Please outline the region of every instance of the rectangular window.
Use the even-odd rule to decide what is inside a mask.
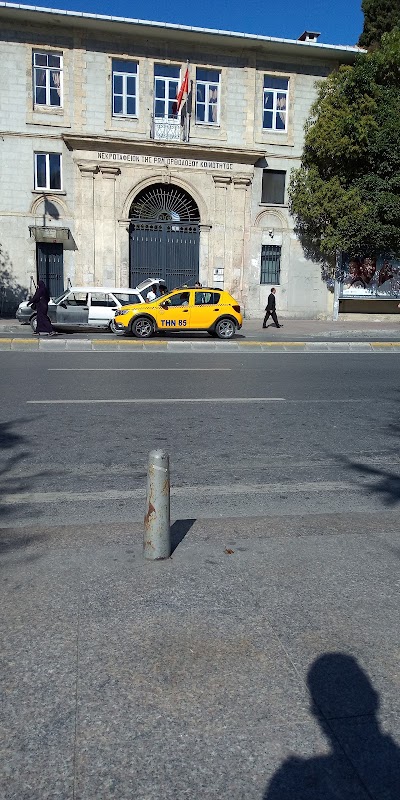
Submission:
[[[46,190],[61,190],[62,186],[61,177],[61,155],[54,153],[35,153],[35,189]]]
[[[137,116],[137,76],[138,66],[136,62],[117,60],[113,58],[112,65],[113,111],[113,116]]]
[[[62,87],[63,57],[60,53],[43,52],[33,51],[34,104],[52,107],[62,107]]]
[[[289,79],[269,75],[264,75],[263,105],[263,128],[276,131],[283,132],[287,131],[288,95]]]
[[[156,64],[154,67],[155,88],[154,93],[154,117],[158,120],[166,120],[176,118],[176,98],[180,81],[180,75],[181,71],[179,66]]]
[[[115,298],[118,300],[121,305],[137,304],[141,303],[141,299],[139,295],[135,294],[125,293],[114,293]]]
[[[201,123],[219,125],[219,96],[220,72],[208,69],[196,68],[196,123]]]
[[[111,295],[100,292],[91,293],[91,307],[115,307],[116,304],[114,299]]]
[[[262,187],[262,195],[261,202],[268,204],[284,204],[285,194],[285,185],[286,173],[285,171],[263,170]]]
[[[280,270],[281,248],[280,246],[272,245],[262,245],[261,258],[261,273],[260,284],[275,284],[279,285],[280,281]]]
[[[206,292],[200,291],[202,292],[195,292],[195,305],[216,305],[219,301],[220,297],[220,293],[212,292]]]

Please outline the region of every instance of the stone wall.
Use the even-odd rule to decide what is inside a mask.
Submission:
[[[337,65],[332,59],[312,61],[312,50],[299,50],[299,60],[270,59],[262,51],[230,48],[225,42],[212,53],[209,45],[187,48],[168,31],[169,41],[143,39],[139,29],[131,36],[97,32],[59,25],[37,26],[4,21],[0,41],[0,63],[2,86],[0,93],[1,136],[0,141],[0,244],[9,252],[16,282],[28,288],[31,275],[36,276],[36,244],[29,227],[42,224],[67,227],[72,234],[64,249],[65,280],[102,285],[128,284],[129,276],[128,216],[131,202],[141,188],[154,182],[170,182],[182,187],[194,197],[201,214],[200,255],[200,281],[212,284],[215,269],[223,269],[224,285],[244,304],[246,316],[262,316],[270,286],[260,285],[261,245],[271,243],[282,246],[281,279],[277,297],[281,316],[317,317],[328,313],[330,299],[318,266],[307,261],[295,236],[286,201],[280,206],[261,205],[262,168],[285,170],[288,182],[291,169],[300,163],[304,124],[316,92],[315,83]],[[220,126],[196,124],[192,118],[189,143],[176,144],[175,155],[196,162],[196,166],[182,166],[166,159],[173,152],[150,139],[154,63],[167,61],[184,65],[189,54],[192,80],[197,65],[221,70]],[[33,108],[32,49],[62,51],[64,64],[63,109]],[[111,73],[113,57],[137,59],[139,67],[138,119],[122,119],[111,117]],[[290,88],[288,132],[281,134],[262,130],[263,75],[267,72],[289,77]],[[42,193],[34,190],[34,153],[38,151],[62,153],[63,190],[48,193],[45,206]],[[140,156],[140,161],[121,161],[100,155],[104,152]],[[147,152],[149,163],[142,161]]]

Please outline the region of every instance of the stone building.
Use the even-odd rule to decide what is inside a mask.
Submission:
[[[279,285],[279,309],[282,316],[320,318],[332,312],[332,297],[321,277],[320,267],[307,260],[294,233],[287,206],[287,187],[291,169],[299,164],[303,140],[303,128],[316,92],[316,83],[341,63],[353,63],[358,48],[318,44],[318,34],[307,32],[297,41],[0,3],[0,260],[10,280],[24,289],[43,275],[54,295],[62,291],[68,280],[75,284],[134,286],[145,276],[164,277],[170,288],[199,279],[201,283],[226,288],[242,303],[247,317],[261,317],[271,285]]]

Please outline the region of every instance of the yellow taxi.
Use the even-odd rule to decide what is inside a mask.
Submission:
[[[136,304],[123,307],[115,311],[114,328],[115,332],[122,332],[132,334],[141,339],[150,338],[153,334],[163,331],[170,333],[188,331],[204,331],[221,339],[230,339],[242,325],[242,317],[239,303],[226,291],[213,288],[190,288],[182,287],[145,304]]]

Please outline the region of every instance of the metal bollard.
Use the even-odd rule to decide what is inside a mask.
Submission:
[[[147,483],[146,512],[144,519],[144,558],[153,560],[170,558],[171,550],[170,517],[170,486],[169,457],[167,453],[159,449],[149,452]]]

